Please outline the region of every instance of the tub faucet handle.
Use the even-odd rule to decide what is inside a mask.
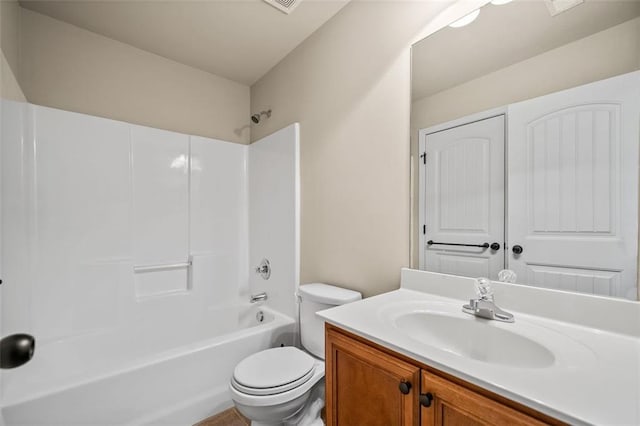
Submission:
[[[255,269],[256,274],[259,274],[264,280],[268,280],[270,277],[271,272],[271,268],[270,263],[268,259],[264,258],[260,263]]]

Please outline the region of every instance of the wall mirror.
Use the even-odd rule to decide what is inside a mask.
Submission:
[[[569,0],[495,0],[412,46],[412,103],[411,126],[413,199],[412,242],[412,263],[415,268],[451,274],[496,279],[502,269],[516,271],[515,283],[638,300],[638,202],[640,124],[640,0],[617,1]]]

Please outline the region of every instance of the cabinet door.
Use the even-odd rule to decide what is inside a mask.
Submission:
[[[338,332],[328,326],[326,336],[326,364],[327,424],[335,426],[349,426],[362,425],[373,426],[418,425],[419,412],[418,403],[419,379],[419,368]]]
[[[429,406],[421,405],[421,426],[429,426],[442,425],[453,426],[462,425],[466,426],[495,425],[507,425],[511,426],[522,425],[541,425],[545,424],[534,418],[458,385],[425,371],[422,372],[421,393],[425,395],[429,394],[432,398]]]

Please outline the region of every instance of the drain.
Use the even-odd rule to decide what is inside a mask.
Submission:
[[[256,318],[259,323],[262,323],[264,320],[264,315],[263,311],[258,311],[256,315]]]

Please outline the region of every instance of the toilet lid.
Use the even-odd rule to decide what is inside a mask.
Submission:
[[[236,367],[234,371],[233,378],[235,382],[245,388],[261,389],[276,388],[290,383],[299,381],[310,373],[314,366],[314,361],[312,357],[306,353],[294,347],[282,347],[264,350],[251,355],[240,362]]]
[[[294,381],[280,386],[268,388],[254,388],[241,385],[232,376],[231,383],[233,388],[248,395],[263,396],[273,395],[283,393],[299,387],[312,378],[315,369],[313,369],[300,378]]]

